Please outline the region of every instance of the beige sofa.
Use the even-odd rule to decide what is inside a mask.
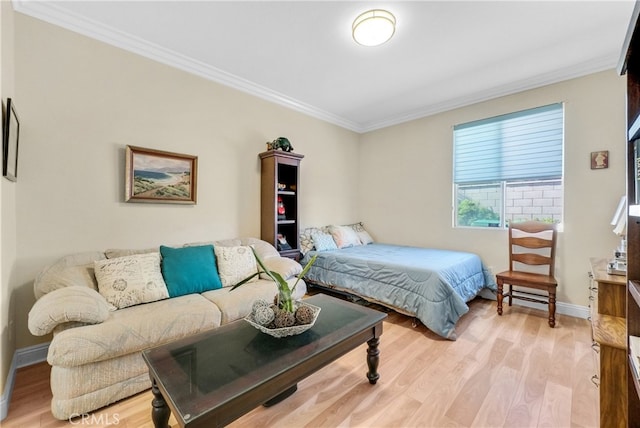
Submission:
[[[158,248],[143,250],[111,250],[70,255],[45,268],[35,280],[34,289],[37,300],[29,314],[29,328],[32,334],[39,336],[54,333],[49,347],[47,361],[52,366],[50,383],[53,395],[51,407],[52,414],[58,419],[62,420],[82,415],[149,388],[150,384],[147,368],[141,357],[142,350],[241,319],[248,314],[254,301],[259,298],[271,300],[277,292],[276,285],[271,280],[260,278],[232,291],[228,287],[174,297],[117,309],[111,306],[99,291],[93,262],[149,253],[158,252]],[[269,270],[276,270],[292,284],[302,267],[293,260],[281,257],[269,243],[253,238],[212,241],[214,247],[235,247],[252,245]],[[306,284],[299,280],[295,293],[296,298],[300,298],[306,293]]]

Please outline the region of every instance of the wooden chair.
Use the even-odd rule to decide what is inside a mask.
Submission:
[[[502,315],[503,309],[502,305],[504,296],[508,297],[510,307],[514,298],[548,305],[549,313],[549,324],[552,329],[555,325],[555,310],[557,281],[554,276],[555,266],[555,253],[557,232],[554,224],[543,223],[536,221],[509,223],[509,270],[497,274],[497,309],[498,315]],[[516,286],[546,291],[548,296],[539,293],[535,293],[514,289],[512,286]],[[508,291],[503,293],[503,285],[508,284]]]

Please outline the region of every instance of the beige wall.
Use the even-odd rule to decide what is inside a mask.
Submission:
[[[452,127],[457,124],[556,102],[565,102],[565,199],[564,232],[560,234],[557,258],[557,272],[560,281],[558,301],[587,307],[588,259],[593,256],[610,257],[619,242],[609,223],[620,198],[625,192],[626,147],[625,142],[625,80],[612,70],[458,109],[363,135],[361,141],[358,208],[363,220],[379,240],[471,251],[480,254],[484,261],[496,271],[507,269],[507,231],[491,229],[453,229],[452,224]],[[603,170],[590,170],[590,151],[610,150],[610,168]]]
[[[16,250],[16,184],[0,177],[0,217],[1,221],[0,230],[0,367],[0,392],[4,395],[7,376],[16,346],[15,327],[15,308],[13,304],[15,283],[11,281],[15,272]],[[9,1],[0,1],[0,97],[4,108],[7,98],[14,98],[14,15]]]
[[[231,89],[31,18],[16,13],[16,90],[23,128],[21,139],[17,206],[18,228],[18,274],[14,277],[17,347],[21,348],[43,341],[30,335],[26,326],[28,312],[34,301],[32,287],[33,278],[44,265],[63,255],[75,252],[111,248],[134,248],[244,236],[259,236],[259,152],[266,150],[265,142],[280,136],[288,136],[297,152],[305,155],[301,165],[301,218],[310,223],[356,221],[356,203],[358,135],[354,133]],[[129,203],[124,202],[124,149],[126,144],[196,155],[199,163],[197,206]]]

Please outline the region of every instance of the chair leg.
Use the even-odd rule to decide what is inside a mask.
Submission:
[[[549,324],[551,328],[555,328],[555,321],[556,301],[556,294],[555,289],[551,290],[550,288],[549,293]]]
[[[512,306],[513,293],[512,284],[509,284],[508,287],[508,293],[507,291],[508,299],[508,305],[511,306]]]
[[[502,308],[503,300],[503,282],[500,278],[497,281],[497,314],[501,316],[503,312]]]

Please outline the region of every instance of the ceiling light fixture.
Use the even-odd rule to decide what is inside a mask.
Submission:
[[[375,9],[363,13],[354,20],[352,27],[352,35],[354,40],[359,44],[366,46],[378,46],[388,41],[393,35],[395,31],[396,20],[393,14],[385,10]]]

